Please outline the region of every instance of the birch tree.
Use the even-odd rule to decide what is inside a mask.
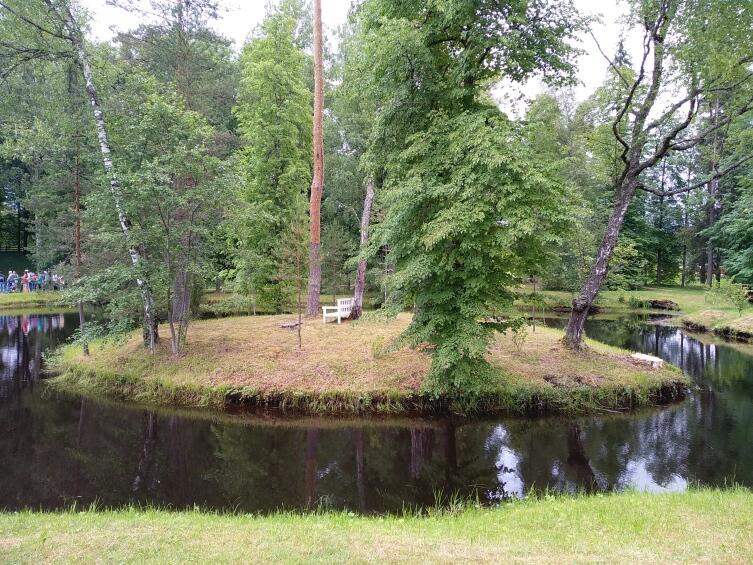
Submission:
[[[686,186],[664,190],[644,182],[644,174],[673,153],[690,150],[707,140],[737,116],[753,111],[752,78],[753,46],[748,37],[753,19],[753,7],[723,0],[642,0],[631,2],[633,20],[643,29],[642,56],[634,76],[629,76],[610,61],[625,86],[626,95],[617,108],[612,127],[614,137],[622,148],[620,159],[622,167],[616,182],[613,206],[591,270],[573,302],[564,342],[571,349],[583,349],[583,329],[588,312],[605,280],[629,206],[637,190],[645,190],[663,198],[694,190],[718,179],[753,157],[753,153],[740,155],[712,171],[708,176]],[[699,113],[712,106],[719,93],[727,93],[734,101],[724,114],[709,125],[699,122]],[[673,102],[662,106],[661,101],[670,91],[679,91]]]
[[[9,46],[22,60],[35,57],[52,58],[70,55],[66,43],[72,50],[72,55],[78,63],[83,74],[85,91],[89,99],[103,166],[109,178],[109,186],[113,204],[117,213],[119,225],[126,243],[131,263],[134,269],[134,279],[140,291],[143,308],[143,318],[145,329],[145,344],[153,353],[156,343],[156,320],[154,316],[154,302],[151,290],[141,272],[142,262],[141,252],[134,243],[131,233],[131,223],[125,211],[124,200],[120,181],[113,163],[105,116],[100,103],[82,29],[67,0],[41,0],[18,2],[3,0],[0,4],[1,13],[34,36],[27,46],[22,43]]]

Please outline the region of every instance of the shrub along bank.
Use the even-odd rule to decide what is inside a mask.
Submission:
[[[177,358],[171,357],[168,344],[163,342],[154,356],[143,350],[139,334],[134,334],[123,343],[94,342],[88,358],[74,345],[64,347],[52,362],[53,368],[62,374],[51,382],[59,388],[154,404],[221,408],[230,402],[318,413],[399,412],[512,413],[525,414],[541,412],[577,413],[586,411],[623,409],[672,401],[683,394],[686,381],[677,368],[652,368],[634,361],[626,351],[593,342],[589,351],[578,355],[560,345],[561,331],[540,327],[524,336],[499,336],[488,354],[494,373],[472,394],[436,398],[423,386],[432,361],[427,351],[395,347],[395,341],[411,320],[407,313],[388,321],[375,319],[323,325],[320,319],[305,320],[302,332],[303,348],[298,350],[295,330],[284,328],[290,316],[239,317],[197,321],[189,333],[187,354]]]

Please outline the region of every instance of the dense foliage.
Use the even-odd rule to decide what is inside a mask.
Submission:
[[[724,0],[631,0],[625,25],[646,33],[647,51],[631,51],[620,41],[615,53],[605,53],[603,83],[580,101],[571,90],[577,68],[577,42],[587,25],[570,2],[547,0],[363,0],[353,3],[346,25],[325,45],[324,191],[321,210],[321,292],[334,298],[350,295],[365,271],[366,307],[412,308],[415,318],[404,338],[434,351],[431,390],[439,394],[480,389],[487,370],[486,355],[495,334],[519,324],[507,310],[524,282],[575,293],[583,287],[604,249],[604,234],[629,189],[601,287],[628,290],[650,284],[715,284],[726,276],[738,283],[753,283],[753,169],[750,158],[753,96],[749,31],[753,16],[750,6]],[[225,288],[245,310],[280,313],[298,309],[307,266],[307,205],[312,178],[312,124],[314,81],[311,8],[302,0],[271,2],[265,18],[238,50],[211,25],[223,3],[215,0],[116,0],[116,6],[139,13],[142,24],[107,41],[75,43],[87,28],[87,12],[70,0],[1,0],[0,13],[0,249],[22,252],[33,270],[52,270],[68,278],[70,301],[101,307],[101,324],[86,331],[117,333],[146,325],[145,300],[152,301],[157,322],[168,322],[174,354],[182,352],[189,321],[208,287]],[[498,96],[500,83],[523,83],[535,76],[548,86],[517,117]],[[89,61],[100,114],[95,113],[81,55]],[[100,121],[105,125],[110,151],[102,151]],[[112,169],[102,168],[110,154]]]

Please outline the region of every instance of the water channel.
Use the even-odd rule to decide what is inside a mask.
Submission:
[[[605,414],[575,418],[499,418],[483,420],[436,419],[390,420],[286,419],[268,415],[213,415],[150,410],[51,393],[40,381],[40,367],[45,351],[68,338],[77,325],[74,314],[30,316],[0,316],[0,509],[57,508],[92,504],[113,507],[134,503],[180,508],[191,507],[258,512],[318,505],[364,512],[399,511],[404,508],[432,506],[455,495],[491,503],[544,488],[567,492],[637,488],[651,491],[682,490],[693,484],[723,485],[735,482],[753,487],[753,347],[704,343],[672,327],[621,320],[591,320],[586,333],[595,339],[660,356],[682,367],[699,386],[685,402],[630,414]]]

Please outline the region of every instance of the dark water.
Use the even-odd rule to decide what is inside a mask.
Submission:
[[[630,415],[604,415],[580,418],[506,419],[478,422],[454,420],[405,421],[279,420],[269,416],[205,418],[181,413],[155,412],[51,394],[38,383],[42,351],[66,338],[76,325],[73,315],[0,319],[0,508],[53,508],[94,503],[115,507],[133,502],[181,508],[195,506],[258,512],[320,504],[359,511],[398,511],[403,508],[432,505],[455,494],[490,502],[523,494],[532,488],[548,488],[569,492],[635,487],[652,491],[681,490],[693,483],[720,485],[736,482],[753,487],[753,357],[725,345],[704,345],[673,328],[621,322],[590,322],[587,332],[597,339],[659,355],[686,368],[702,389],[680,404]]]

